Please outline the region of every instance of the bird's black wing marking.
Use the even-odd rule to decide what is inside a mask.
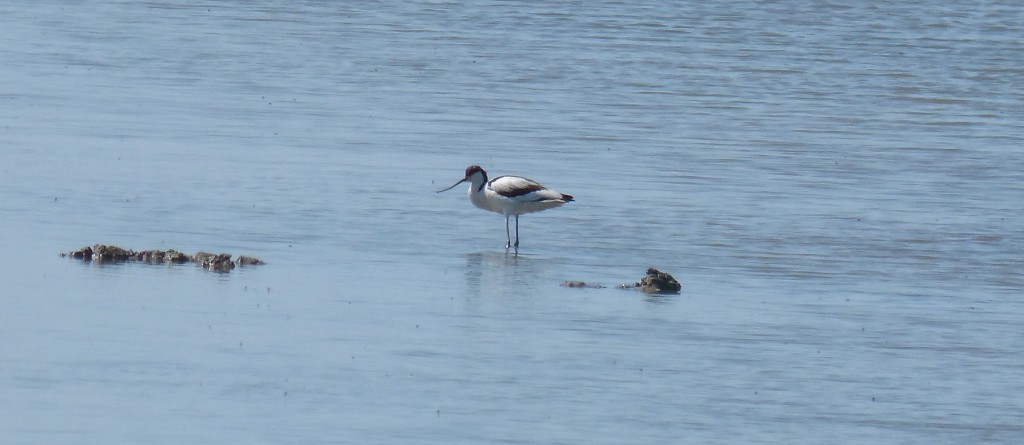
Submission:
[[[511,198],[520,196],[546,189],[543,185],[529,179],[515,176],[500,176],[489,181],[488,186],[498,194],[505,197]]]

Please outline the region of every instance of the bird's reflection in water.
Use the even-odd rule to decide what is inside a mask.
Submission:
[[[544,261],[539,258],[518,253],[517,249],[502,251],[476,252],[466,254],[466,264],[465,271],[467,295],[472,298],[485,295],[490,296],[511,295],[520,294],[532,288],[537,281],[541,278]]]

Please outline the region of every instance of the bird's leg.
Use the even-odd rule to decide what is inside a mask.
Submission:
[[[506,231],[507,241],[505,247],[507,249],[509,249],[511,245],[510,233],[509,232],[509,217],[510,216],[506,215]],[[517,238],[517,242],[518,244],[518,240]],[[517,237],[518,239],[518,234]]]
[[[519,246],[519,215],[516,215],[515,219],[516,225],[516,240],[514,246],[517,247]]]

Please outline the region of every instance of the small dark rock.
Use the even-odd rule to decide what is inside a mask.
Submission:
[[[190,256],[190,260],[200,264],[209,259],[216,257],[216,255],[208,252],[200,251]]]
[[[62,257],[69,257],[88,261],[92,259],[93,254],[93,250],[91,246],[87,246],[77,250],[64,253],[61,254]]]
[[[153,264],[172,263],[184,263],[190,261],[189,257],[182,253],[172,249],[166,251],[158,250],[149,250],[133,252],[132,260]]]
[[[134,259],[140,261],[156,264],[163,263],[165,259],[165,252],[158,250],[147,250],[145,251],[137,252]]]
[[[237,264],[241,266],[252,265],[261,265],[266,263],[258,258],[242,255],[241,255],[236,260]]]
[[[166,251],[164,256],[164,260],[168,262],[181,264],[190,261],[190,258],[186,254],[177,251],[173,249],[169,249],[171,250]]]
[[[226,253],[218,254],[214,254],[200,251],[192,256],[192,260],[208,270],[220,272],[227,272],[234,268],[235,264],[231,260],[231,255]]]
[[[96,244],[93,248],[93,260],[101,262],[119,262],[128,261],[135,253],[117,246],[111,246],[100,244]]]

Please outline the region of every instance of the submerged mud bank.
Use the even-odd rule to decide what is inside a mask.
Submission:
[[[676,294],[680,292],[681,288],[681,284],[673,277],[669,274],[654,268],[648,268],[645,275],[639,280],[633,283],[621,284],[616,287],[623,289],[636,289],[646,293],[667,294]],[[575,288],[591,288],[598,289],[603,288],[606,286],[580,281],[564,281],[560,286]]]
[[[233,260],[232,255],[227,253],[215,254],[202,251],[189,255],[173,249],[165,250],[149,250],[137,251],[112,245],[96,244],[76,250],[61,253],[62,257],[105,263],[136,262],[142,262],[150,264],[172,264],[195,263],[208,270],[219,272],[228,272],[237,266],[260,265],[265,264],[261,259],[244,255],[240,255]]]

